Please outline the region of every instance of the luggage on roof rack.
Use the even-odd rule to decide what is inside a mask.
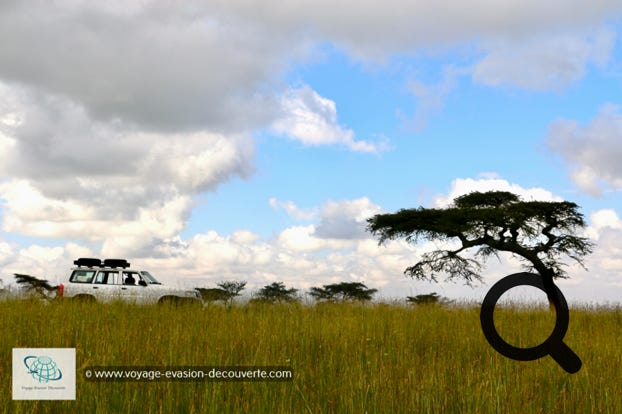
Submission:
[[[124,269],[130,267],[130,263],[125,259],[105,259],[103,262],[103,266],[106,267],[111,267],[113,268],[120,267]]]
[[[93,267],[97,266],[97,267],[101,266],[101,260],[97,258],[80,258],[74,261],[74,265],[80,266]]]

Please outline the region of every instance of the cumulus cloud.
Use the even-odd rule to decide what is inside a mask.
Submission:
[[[30,236],[53,238],[70,238],[82,240],[103,242],[103,252],[110,256],[134,254],[154,240],[165,239],[175,236],[183,229],[192,204],[189,196],[180,196],[160,201],[152,200],[144,202],[134,208],[128,216],[110,216],[105,204],[113,212],[115,198],[96,197],[98,201],[69,199],[63,201],[45,196],[25,180],[0,182],[0,193],[3,200],[2,205],[4,209],[2,230]]]
[[[466,3],[458,0],[433,1],[429,0],[393,0],[363,3],[353,0],[347,0],[336,3],[328,0],[306,0],[294,2],[282,0],[263,5],[259,10],[253,2],[246,0],[222,1],[217,3],[221,11],[234,14],[244,20],[261,20],[273,27],[286,29],[292,34],[292,28],[298,27],[310,36],[331,41],[359,58],[380,60],[395,53],[410,52],[423,47],[461,43],[471,40],[499,36],[519,36],[571,26],[579,26],[599,23],[605,18],[613,17],[622,11],[622,5],[615,0],[598,0],[588,4],[579,0],[567,1],[557,0],[544,3],[533,0],[524,1],[508,0],[495,1],[477,0]]]
[[[267,240],[249,231],[238,231],[228,235],[221,235],[213,231],[196,235],[187,240],[183,253],[156,258],[148,257],[138,259],[142,265],[156,269],[163,275],[172,274],[187,278],[187,283],[213,284],[228,279],[246,280],[250,289],[255,289],[274,281],[282,281],[301,290],[331,282],[355,280],[365,282],[370,286],[380,287],[389,284],[394,276],[402,283],[402,272],[408,260],[406,253],[411,253],[414,249],[402,242],[393,242],[384,247],[380,247],[371,239],[359,240],[322,239],[316,236],[314,225],[302,226],[292,226],[281,230],[277,237]]]
[[[594,240],[598,240],[602,232],[608,230],[622,230],[622,223],[616,211],[612,209],[601,209],[590,214],[590,226],[586,230],[586,234]]]
[[[365,229],[367,224],[366,220],[373,215],[382,212],[381,207],[371,202],[366,196],[360,199],[336,201],[330,200],[325,203],[321,211],[319,221],[315,230],[316,235],[321,238],[330,239],[361,239],[368,238],[369,234]]]
[[[69,237],[85,240],[107,240],[105,246],[123,246],[149,244],[152,237],[166,238],[176,235],[183,227],[192,207],[192,196],[200,192],[210,191],[233,176],[248,177],[253,171],[254,145],[249,134],[221,134],[202,131],[180,133],[172,132],[149,132],[132,128],[119,121],[104,122],[92,119],[84,107],[64,98],[26,90],[0,83],[0,150],[0,165],[5,178],[0,183],[0,200],[3,208],[2,229],[30,236],[64,238]]]
[[[487,173],[483,177],[474,179],[472,178],[460,178],[456,179],[452,182],[450,192],[446,195],[440,195],[436,197],[434,203],[436,208],[443,208],[449,206],[455,198],[472,192],[501,191],[508,191],[518,195],[525,201],[563,201],[563,199],[547,190],[542,188],[524,188],[518,184],[512,183],[494,174]]]
[[[0,239],[0,266],[4,266],[9,263],[13,259],[14,255],[14,248],[8,243]]]
[[[370,238],[370,234],[365,230],[367,218],[382,211],[380,207],[371,202],[366,196],[355,200],[328,200],[319,210],[317,217],[317,223],[305,226],[296,226],[285,229],[278,236],[279,243],[288,249],[296,251],[314,251],[332,249],[345,249],[353,247],[356,241]]]
[[[163,240],[155,240],[151,250],[132,257],[132,265],[150,270],[165,283],[189,286],[213,286],[223,280],[247,280],[250,292],[275,281],[281,281],[304,291],[312,286],[343,281],[360,281],[379,289],[382,297],[403,297],[407,294],[435,291],[454,298],[468,298],[481,301],[488,287],[502,276],[521,270],[518,261],[507,254],[500,254],[500,261],[490,259],[483,271],[485,285],[465,290],[460,284],[419,282],[403,276],[403,270],[414,263],[424,252],[439,248],[438,243],[422,242],[414,245],[401,240],[390,241],[380,247],[372,237],[343,239],[318,237],[317,223],[304,226],[293,226],[282,229],[276,238],[265,239],[248,230],[239,230],[225,236],[211,230],[182,240],[179,236]],[[559,283],[569,302],[593,300],[619,300],[622,285],[619,275],[622,270],[622,250],[617,242],[622,236],[622,223],[617,212],[610,210],[600,210],[590,214],[590,227],[586,234],[598,241],[596,250],[586,261],[589,272],[572,265],[569,269],[570,280]],[[59,246],[32,246],[22,249],[0,240],[0,268],[5,276],[15,272],[27,272],[56,282],[56,276],[62,282],[67,276],[68,265],[77,257],[97,256],[103,253],[70,243]],[[366,209],[376,210],[374,204],[364,199],[329,202],[317,209],[331,217],[331,203],[339,203],[347,208],[348,205],[362,217]],[[457,179],[451,191],[460,186],[465,190],[472,189],[472,185],[460,184]],[[529,194],[530,190],[509,186],[518,193]]]
[[[120,119],[148,127],[167,130],[203,127],[207,125],[214,130],[224,131],[246,129],[261,124],[270,118],[272,95],[261,93],[260,85],[270,82],[284,66],[283,54],[296,55],[296,48],[305,47],[285,36],[279,36],[267,26],[250,22],[238,22],[210,8],[189,4],[184,7],[165,1],[150,1],[135,3],[116,2],[114,7],[98,3],[25,1],[5,3],[0,18],[0,42],[3,52],[0,58],[0,77],[68,98],[83,105],[91,117],[100,120]]]
[[[3,2],[0,17],[0,79],[67,99],[82,106],[91,118],[100,121],[119,120],[153,130],[194,130],[207,127],[220,133],[237,132],[262,127],[274,119],[280,108],[280,77],[292,63],[308,59],[314,46],[331,42],[359,59],[383,59],[396,53],[412,52],[435,45],[449,45],[484,39],[520,37],[574,27],[597,24],[622,12],[622,6],[615,0],[546,2],[505,0],[493,2],[481,0],[465,3],[460,1],[400,0],[365,4],[352,0],[336,3],[325,0],[276,1],[261,5],[245,0],[203,2],[198,0],[184,2],[184,7],[166,0],[85,3],[66,0],[51,2],[30,0],[18,2]],[[584,61],[599,61],[610,40],[606,33],[585,41],[557,38],[535,49],[568,53],[565,61],[553,66],[562,78],[575,76]],[[488,81],[500,81],[498,72],[503,44],[499,44],[481,65],[478,78]],[[525,55],[527,47],[520,48],[509,61],[514,62]],[[348,129],[332,131],[347,137]]]
[[[233,176],[246,177],[254,171],[252,132],[266,127],[307,145],[338,145],[353,151],[379,152],[383,144],[355,138],[354,132],[338,121],[336,103],[307,86],[292,88],[283,84],[283,74],[294,64],[307,58],[316,45],[331,43],[357,59],[383,60],[394,54],[475,41],[491,52],[478,71],[481,80],[520,83],[513,73],[500,78],[497,69],[501,45],[489,39],[544,39],[543,34],[596,24],[620,12],[622,5],[615,0],[577,1],[482,1],[390,0],[380,3],[279,0],[260,5],[247,0],[187,1],[183,6],[166,0],[86,2],[29,0],[0,2],[0,162],[3,230],[40,237],[75,238],[97,241],[94,252],[74,244],[23,247],[0,240],[0,256],[3,272],[25,271],[48,276],[78,256],[129,254],[164,273],[197,278],[207,273],[211,278],[252,278],[259,282],[280,277],[299,287],[344,278],[382,285],[398,277],[413,258],[413,247],[398,243],[380,249],[362,234],[363,216],[379,210],[368,200],[346,200],[318,207],[313,224],[282,229],[272,241],[242,230],[226,236],[208,232],[184,239],[180,237],[196,194],[212,190]],[[544,55],[549,56],[555,45],[575,56],[554,64],[556,77],[566,83],[580,76],[586,65],[605,63],[610,49],[610,34],[605,31],[575,37],[564,35],[541,41]],[[618,185],[605,171],[590,165],[591,170],[581,170],[582,181],[592,183],[596,178]],[[463,181],[440,199],[450,200],[463,189],[487,189],[483,183]],[[412,86],[420,98],[432,99],[434,93],[452,90],[423,84]],[[302,212],[293,205],[274,203],[294,215]],[[531,80],[522,82],[529,87],[540,84]],[[519,46],[517,56],[528,56]],[[536,66],[539,75],[545,66]]]
[[[353,131],[338,125],[335,101],[323,97],[306,85],[297,89],[290,89],[285,95],[282,101],[282,115],[276,119],[272,126],[274,132],[299,141],[306,145],[315,146],[330,144],[342,145],[354,151],[363,152],[377,152],[383,149],[382,145],[354,139],[355,135]]]
[[[63,197],[80,189],[86,190],[89,184],[97,185],[97,181],[110,180],[103,189],[110,191],[116,187],[131,187],[148,181],[157,182],[163,187],[174,184],[183,189],[206,190],[222,181],[232,174],[247,175],[252,171],[253,145],[248,136],[231,134],[225,135],[201,131],[181,133],[148,132],[134,129],[119,122],[102,122],[91,119],[84,107],[66,99],[38,93],[28,93],[0,84],[0,98],[4,98],[13,103],[10,107],[0,108],[0,119],[10,118],[19,120],[0,124],[6,146],[10,148],[10,157],[4,166],[11,176],[35,180],[40,189],[49,195]]]
[[[27,249],[18,249],[0,240],[0,267],[4,276],[16,272],[27,272],[54,281],[56,276],[66,277],[67,269],[76,257],[131,257],[134,265],[149,269],[169,283],[177,283],[181,280],[192,286],[211,284],[230,279],[249,280],[249,289],[254,289],[277,280],[301,289],[328,283],[347,280],[361,281],[375,287],[387,286],[395,278],[398,284],[404,282],[402,272],[415,248],[402,241],[395,241],[381,247],[368,235],[364,238],[358,233],[366,217],[380,209],[366,198],[350,200],[328,201],[317,209],[316,223],[305,226],[292,226],[281,229],[275,238],[264,239],[249,230],[238,230],[228,235],[221,235],[212,230],[183,239],[167,226],[151,223],[148,217],[141,218],[134,228],[110,229],[116,232],[122,232],[122,236],[107,240],[98,252],[72,243],[52,247],[32,246]],[[151,233],[143,236],[151,242],[139,250],[135,241],[133,231],[142,232],[144,228],[152,228]],[[330,225],[335,226],[331,234],[318,234],[317,227],[328,231]],[[354,233],[343,231],[349,224],[354,227]],[[174,211],[170,205],[163,211]]]
[[[483,0],[466,3],[454,0],[443,2],[393,0],[362,5],[352,0],[336,4],[327,1],[271,2],[260,7],[246,0],[205,2],[188,0],[183,7],[168,1],[84,3],[65,0],[54,2],[32,1],[4,2],[0,16],[0,79],[67,99],[81,106],[91,118],[100,121],[120,120],[144,128],[169,131],[207,128],[224,133],[254,129],[270,123],[282,107],[280,77],[294,61],[304,61],[316,45],[329,42],[342,46],[346,52],[363,59],[414,51],[436,44],[460,44],[466,41],[495,38],[519,38],[536,33],[534,40],[518,46],[502,41],[496,46],[490,42],[491,53],[479,66],[476,78],[488,82],[514,80],[517,65],[507,69],[509,74],[499,75],[499,65],[522,61],[528,51],[536,50],[547,59],[535,72],[553,68],[562,79],[577,76],[586,61],[599,62],[605,59],[611,42],[611,32],[601,31],[587,37],[576,39],[563,35],[543,40],[537,36],[565,28],[596,24],[621,12],[622,8],[618,1],[572,2],[498,1],[493,4]],[[316,114],[330,125],[330,106],[303,89],[289,93],[288,105]],[[330,136],[355,146],[350,140],[351,131],[332,127]],[[309,130],[302,134],[296,135],[309,142],[318,142]],[[362,141],[355,145],[358,151],[370,151],[370,147]],[[510,56],[499,54],[514,49]],[[552,54],[561,58],[549,59]]]
[[[328,240],[324,239],[316,234],[316,228],[313,224],[308,226],[296,226],[285,229],[278,235],[278,243],[287,250],[301,252],[307,251],[332,250],[346,249],[352,245],[348,240],[336,240],[332,238]]]
[[[474,65],[472,77],[475,82],[493,86],[503,86],[507,85],[534,90],[544,90],[559,89],[582,78],[589,63],[601,66],[607,63],[614,48],[616,34],[614,30],[607,28],[600,28],[586,34],[580,32],[542,33],[525,37],[516,37],[484,42],[483,46],[486,51],[486,56]]]
[[[317,209],[302,209],[297,206],[294,202],[290,200],[286,201],[280,201],[273,197],[269,199],[270,206],[276,210],[283,209],[290,216],[300,220],[309,220],[313,218],[317,215]]]
[[[622,222],[617,211],[610,209],[603,209],[592,212],[589,216],[589,225],[584,234],[595,241],[595,247],[593,253],[586,258],[585,263],[588,270],[587,272],[574,269],[573,280],[574,286],[569,286],[584,295],[590,295],[593,301],[601,301],[618,302],[622,291],[622,253],[619,242],[622,237]]]
[[[604,186],[616,190],[622,188],[622,138],[622,115],[618,106],[610,105],[604,105],[594,119],[588,125],[582,125],[577,121],[565,119],[559,119],[550,126],[547,138],[547,143],[550,148],[562,156],[573,169],[572,179],[579,188],[589,194],[600,195]]]

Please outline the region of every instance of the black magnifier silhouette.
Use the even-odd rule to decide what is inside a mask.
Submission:
[[[556,323],[552,333],[544,342],[537,346],[529,348],[519,348],[511,345],[504,341],[496,330],[493,319],[495,306],[500,297],[507,291],[514,287],[523,285],[532,286],[546,292],[541,276],[537,274],[523,272],[507,276],[494,284],[485,297],[481,308],[480,319],[483,332],[487,340],[496,351],[509,358],[521,361],[531,361],[550,355],[567,373],[575,373],[580,370],[582,363],[579,357],[563,342],[563,338],[566,334],[569,322],[569,313],[567,303],[561,291],[555,284],[554,294],[549,297],[556,310]]]

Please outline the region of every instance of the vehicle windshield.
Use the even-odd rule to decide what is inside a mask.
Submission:
[[[141,271],[140,273],[143,278],[146,279],[149,284],[161,284],[161,283],[147,271]]]

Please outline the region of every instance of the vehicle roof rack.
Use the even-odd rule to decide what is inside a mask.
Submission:
[[[103,266],[106,267],[111,267],[113,268],[120,267],[124,269],[130,267],[130,263],[125,259],[105,259],[103,262]]]
[[[102,264],[101,260],[97,258],[80,258],[74,261],[74,265],[76,265],[80,267],[84,266],[87,267],[100,267]]]

